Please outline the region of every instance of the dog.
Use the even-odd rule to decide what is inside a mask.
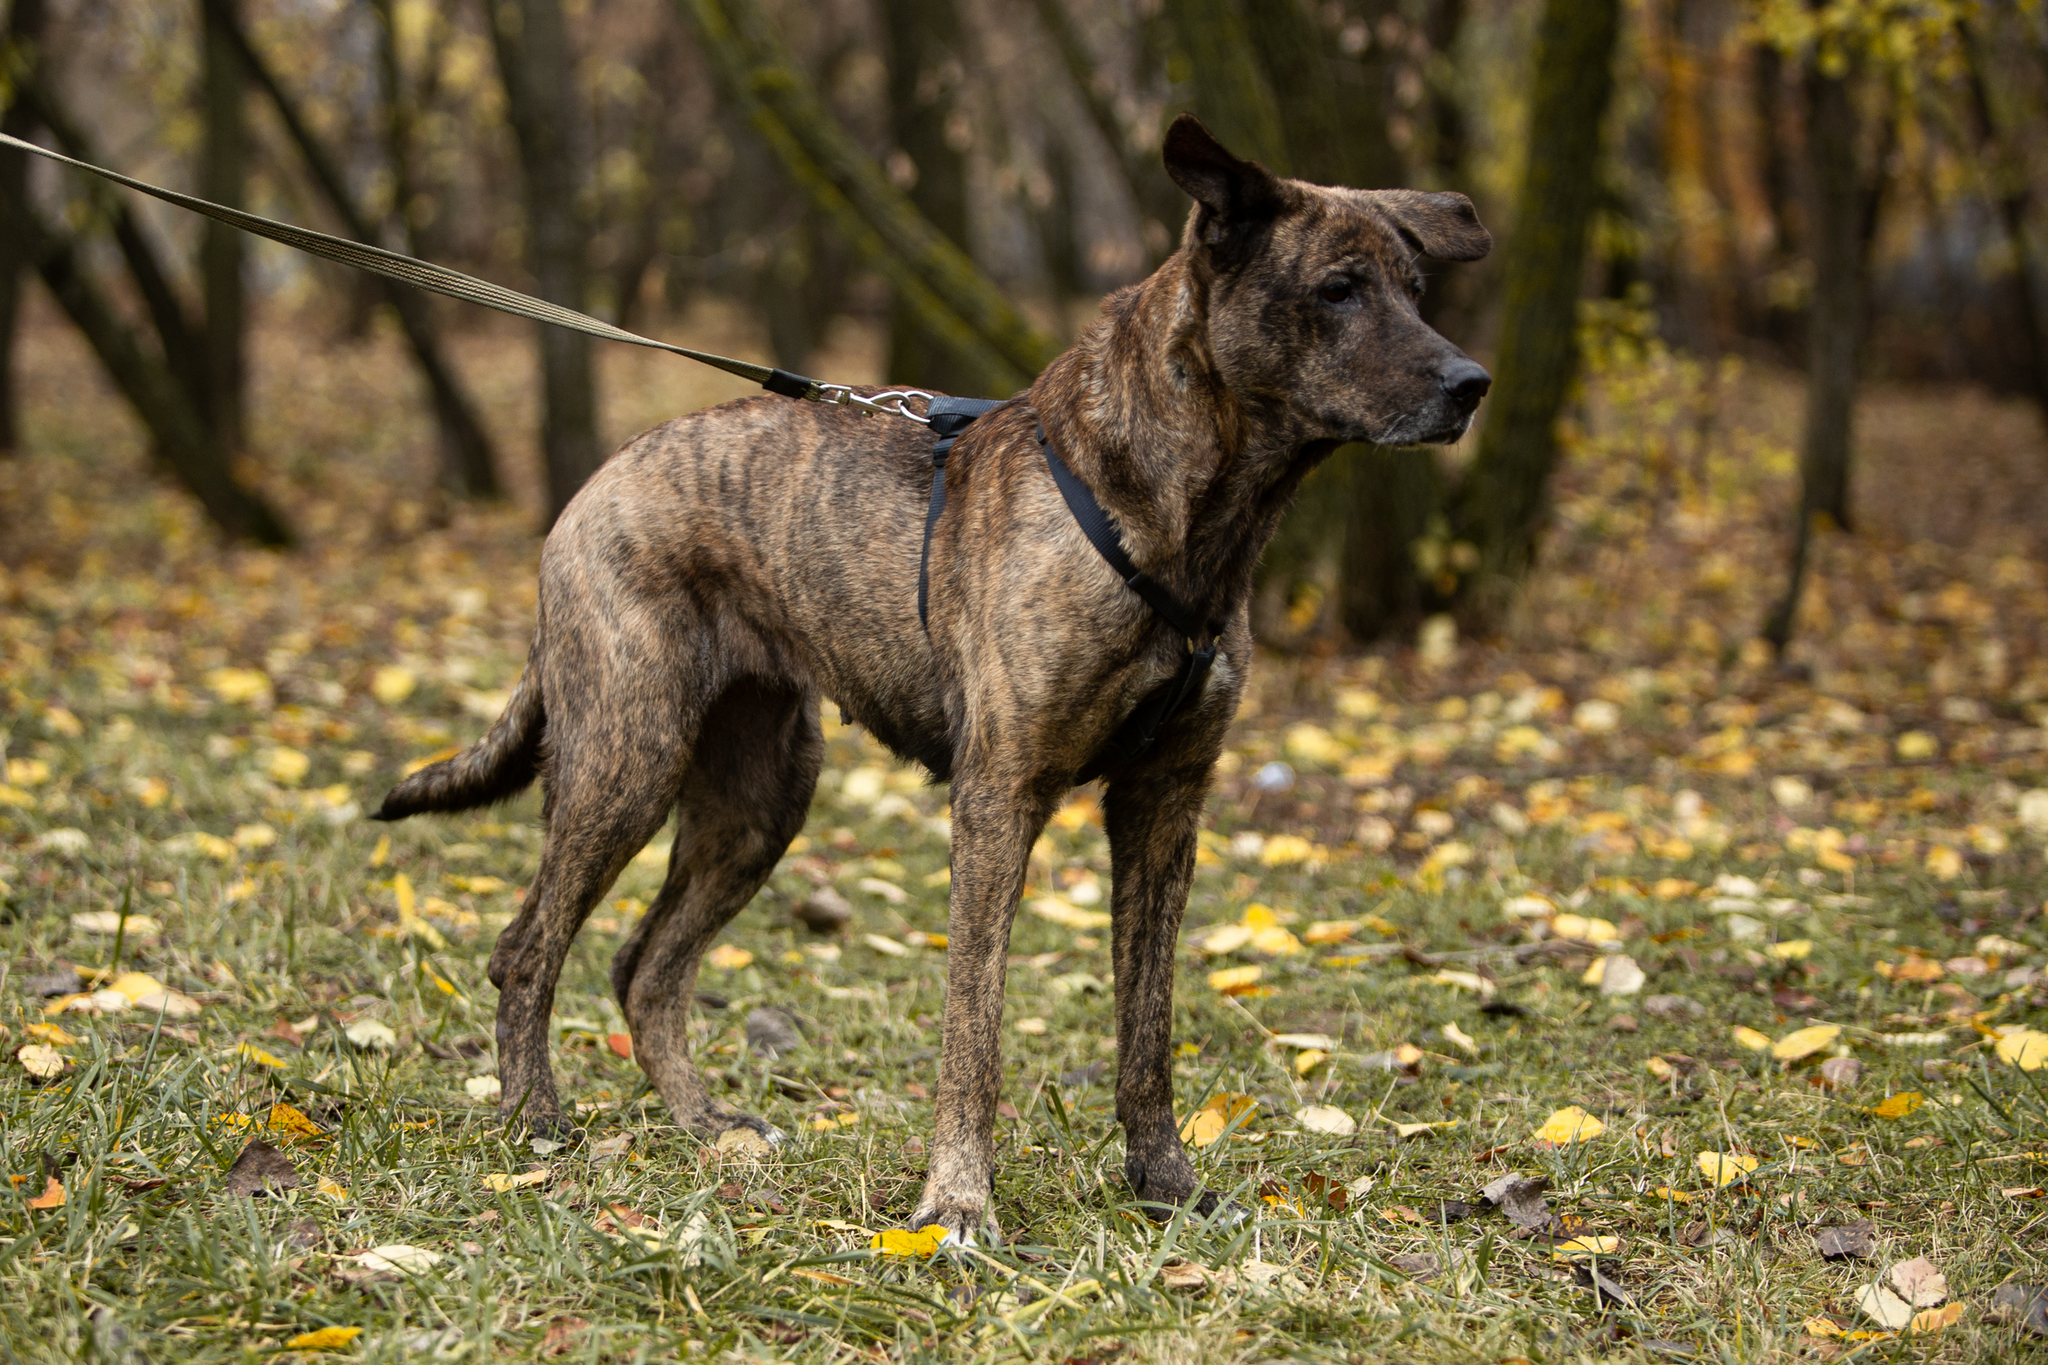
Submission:
[[[547,1047],[553,993],[572,937],[629,860],[674,813],[677,824],[665,883],[609,968],[639,1061],[678,1125],[707,1139],[741,1126],[777,1142],[779,1129],[713,1101],[690,1057],[685,1023],[704,950],[762,886],[805,820],[821,762],[820,697],[950,788],[952,837],[944,1030],[928,1176],[909,1226],[942,1225],[964,1243],[999,1232],[990,1215],[1007,945],[1032,846],[1048,817],[1134,709],[1182,672],[1193,645],[1108,566],[1054,482],[1051,450],[1108,512],[1132,563],[1215,628],[1213,665],[1145,747],[1108,762],[1101,801],[1111,852],[1117,1099],[1129,1187],[1149,1210],[1215,1210],[1181,1144],[1172,1110],[1169,1033],[1175,944],[1190,889],[1204,796],[1252,659],[1247,609],[1256,561],[1305,475],[1342,442],[1449,443],[1465,433],[1490,376],[1418,317],[1421,258],[1474,261],[1492,242],[1461,194],[1328,188],[1286,179],[1234,154],[1185,114],[1163,139],[1165,169],[1193,201],[1180,249],[1149,278],[1108,297],[1101,317],[1023,393],[969,426],[944,473],[946,503],[925,544],[931,438],[912,423],[768,395],[737,401],[657,426],[619,449],[567,506],[544,544],[532,650],[506,709],[474,747],[406,778],[385,797],[377,819],[481,807],[543,780],[545,843],[527,898],[491,954],[503,1115],[540,1128],[563,1125]],[[917,585],[928,552],[929,621],[921,626]]]

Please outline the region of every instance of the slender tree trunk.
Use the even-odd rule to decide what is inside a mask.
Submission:
[[[209,423],[232,452],[245,449],[246,309],[243,272],[246,253],[244,233],[209,219],[203,227],[201,270],[204,305],[204,359]],[[235,0],[202,3],[202,118],[204,133],[199,195],[216,203],[241,208],[245,196],[248,164],[248,138],[245,102],[245,71],[230,35]]]
[[[1067,9],[1067,0],[1034,0],[1035,8],[1094,127],[1121,166],[1140,215],[1152,225],[1143,233],[1148,239],[1167,245],[1167,252],[1154,252],[1154,266],[1164,259],[1187,216],[1188,201],[1166,174],[1155,149],[1136,145],[1118,113],[1112,95],[1114,84],[1098,71],[1096,61]]]
[[[18,335],[21,294],[28,267],[26,229],[15,224],[5,206],[26,203],[28,153],[0,150],[0,459],[15,455],[21,440],[14,358]],[[0,34],[0,61],[10,71],[23,72],[33,68],[46,24],[45,0],[14,0],[4,34]],[[0,118],[0,130],[23,141],[33,138],[38,122],[31,106],[18,93]]]
[[[580,310],[586,307],[585,225],[578,210],[581,165],[577,132],[583,120],[574,80],[573,57],[560,0],[486,0],[493,5],[491,31],[525,182],[529,260],[541,298]],[[543,398],[542,442],[547,480],[549,526],[603,460],[597,433],[595,381],[589,336],[544,324],[539,329]]]
[[[1469,187],[1466,163],[1469,142],[1466,116],[1452,76],[1454,53],[1466,17],[1465,0],[1434,0],[1427,16],[1426,35],[1433,56],[1427,95],[1432,137],[1430,161],[1436,188],[1465,190]],[[1471,319],[1468,298],[1472,270],[1447,265],[1432,279],[1419,308],[1425,321],[1440,330],[1456,330]]]
[[[1812,187],[1808,236],[1815,277],[1807,327],[1808,371],[1806,420],[1800,465],[1800,497],[1787,590],[1764,625],[1762,636],[1781,652],[1789,642],[1806,573],[1811,535],[1820,528],[1852,529],[1849,498],[1853,414],[1866,309],[1867,246],[1874,224],[1872,193],[1859,167],[1860,131],[1851,74],[1827,76],[1815,64],[1806,74],[1808,171]]]
[[[1282,174],[1292,173],[1288,146],[1275,94],[1256,61],[1251,30],[1270,21],[1263,10],[1251,25],[1235,0],[1166,0],[1164,8],[1174,38],[1193,73],[1195,110],[1207,126],[1238,156],[1253,159]]]
[[[1547,0],[1539,23],[1527,162],[1502,268],[1505,303],[1494,384],[1477,455],[1461,483],[1451,524],[1459,537],[1477,546],[1481,562],[1472,590],[1482,613],[1494,609],[1500,594],[1530,566],[1556,456],[1555,424],[1577,367],[1576,322],[1590,221],[1599,196],[1600,129],[1613,85],[1613,58],[1619,25],[1619,0]]]
[[[2048,319],[2044,319],[2041,304],[2044,270],[2027,231],[2032,212],[2031,186],[2013,148],[2013,137],[2000,130],[1987,84],[1979,37],[1965,33],[1964,49],[1971,105],[1982,146],[1978,159],[1991,179],[1999,213],[2013,253],[2016,279],[2013,293],[2026,349],[2028,374],[2037,405],[2048,420]]]
[[[230,455],[168,367],[145,347],[83,265],[75,240],[37,219],[32,206],[17,201],[11,221],[25,234],[31,259],[48,289],[85,337],[116,384],[150,431],[157,453],[228,537],[274,547],[290,545],[292,537],[284,522],[257,493],[238,482]]]
[[[889,54],[888,99],[893,138],[901,158],[891,165],[892,174],[927,221],[963,252],[969,249],[966,114],[957,97],[966,72],[964,39],[955,0],[893,0],[880,6]],[[970,359],[957,353],[923,324],[916,309],[899,300],[890,309],[890,346],[886,377],[890,381],[952,393],[976,393],[982,378]]]
[[[391,281],[368,276],[377,295],[391,303],[426,384],[437,427],[441,484],[446,492],[457,497],[494,498],[500,495],[492,444],[470,396],[443,352],[427,299],[417,291]],[[315,135],[299,109],[222,0],[207,0],[251,77],[271,103],[345,234],[367,244],[379,244],[379,236],[368,215],[357,203],[332,153]],[[401,169],[393,173],[398,176],[400,215],[409,198],[404,189],[409,179]],[[406,247],[416,250],[408,230]]]

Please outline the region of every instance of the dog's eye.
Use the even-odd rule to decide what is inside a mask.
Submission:
[[[1326,302],[1333,304],[1341,304],[1349,301],[1354,297],[1355,291],[1353,285],[1348,281],[1339,280],[1324,284],[1319,290],[1319,296]]]

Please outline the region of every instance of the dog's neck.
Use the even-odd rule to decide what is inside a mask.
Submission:
[[[1211,619],[1226,619],[1249,594],[1256,562],[1303,477],[1335,443],[1307,441],[1278,399],[1236,393],[1225,380],[1210,345],[1208,307],[1211,284],[1206,268],[1184,248],[1145,281],[1106,299],[1103,316],[1033,386],[1031,400],[1057,450],[1116,519],[1133,561]]]

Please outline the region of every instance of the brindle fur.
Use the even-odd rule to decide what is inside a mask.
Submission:
[[[491,954],[504,1113],[543,1127],[562,1123],[546,1042],[555,984],[573,935],[630,858],[675,811],[678,822],[665,884],[610,968],[639,1060],[679,1124],[707,1139],[735,1126],[782,1135],[710,1098],[690,1058],[685,1021],[703,951],[761,887],[804,820],[821,765],[820,697],[951,785],[952,871],[944,1035],[929,1176],[910,1225],[941,1223],[970,1241],[989,1221],[1007,945],[1033,842],[1080,770],[1142,696],[1174,674],[1184,642],[1113,575],[1059,497],[1033,435],[1038,424],[1117,521],[1132,559],[1205,617],[1229,622],[1205,694],[1173,719],[1152,749],[1106,775],[1103,807],[1111,851],[1118,1106],[1132,1190],[1160,1209],[1197,1200],[1197,1181],[1173,1123],[1169,1058],[1172,966],[1206,786],[1252,658],[1246,608],[1255,562],[1303,476],[1341,441],[1451,441],[1466,429],[1486,376],[1417,317],[1418,256],[1474,260],[1491,242],[1462,195],[1321,188],[1278,178],[1229,154],[1191,117],[1169,130],[1167,168],[1196,202],[1180,250],[1150,278],[1107,299],[1103,316],[1017,400],[973,425],[950,462],[948,506],[931,544],[930,639],[919,626],[915,592],[929,476],[928,436],[913,424],[764,395],[670,421],[622,447],[569,505],[545,543],[536,636],[509,707],[475,747],[406,779],[386,797],[379,819],[484,805],[543,777],[546,844],[523,907]]]

